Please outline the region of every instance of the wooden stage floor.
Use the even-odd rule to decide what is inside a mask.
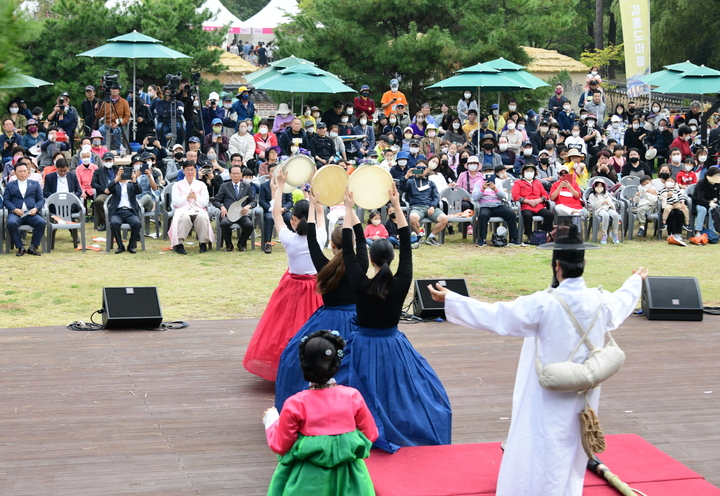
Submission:
[[[240,362],[257,320],[191,322],[189,329],[160,332],[136,331],[73,332],[62,327],[0,330],[0,494],[18,496],[73,495],[264,495],[277,459],[266,446],[260,414],[273,404],[273,385],[246,372]],[[720,363],[720,317],[707,317],[703,323],[651,322],[642,317],[633,317],[614,335],[627,354],[626,366],[604,386],[599,415],[606,433],[636,433],[720,487]],[[521,341],[472,331],[445,323],[401,324],[414,346],[431,362],[448,390],[454,413],[453,443],[503,441],[509,424],[512,388]]]

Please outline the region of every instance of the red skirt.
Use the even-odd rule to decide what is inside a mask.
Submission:
[[[322,298],[316,291],[316,275],[303,275],[293,274],[286,271],[272,295],[251,339],[243,360],[243,365],[249,372],[271,381],[275,380],[281,355],[288,342],[323,303]]]

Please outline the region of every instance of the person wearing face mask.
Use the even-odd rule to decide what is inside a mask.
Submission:
[[[622,142],[627,149],[632,148],[638,149],[643,157],[646,152],[644,141],[647,136],[648,131],[643,128],[639,117],[631,117],[631,125],[625,132],[624,140]]]
[[[317,120],[313,117],[313,113],[310,106],[304,104],[302,113],[299,117],[302,123],[302,126],[305,130],[310,124],[314,128],[319,120]]]
[[[457,109],[458,117],[463,124],[468,118],[468,114],[469,110],[475,110],[477,114],[478,108],[477,101],[473,97],[471,91],[467,90],[466,89],[457,104]]]
[[[401,151],[397,153],[395,161],[395,165],[390,169],[390,173],[393,179],[400,179],[405,176],[409,169],[408,164],[410,156],[409,152]]]
[[[24,115],[20,113],[20,106],[17,100],[12,100],[7,107],[8,112],[0,117],[0,120],[4,121],[7,119],[12,120],[15,128],[19,134],[23,134],[26,129],[28,119]]]
[[[694,232],[695,237],[702,236],[703,227],[706,219],[708,224],[707,230],[714,231],[716,227],[713,213],[717,219],[718,202],[720,198],[720,169],[716,166],[712,166],[707,169],[705,177],[698,182],[692,195],[692,202],[695,215]]]
[[[91,162],[91,153],[86,151],[81,153],[81,162],[74,171],[81,190],[81,194],[80,197],[85,201],[94,197],[94,190],[92,186],[92,179],[95,172],[98,168],[98,164]]]
[[[399,81],[393,78],[390,82],[390,90],[384,93],[381,100],[381,107],[385,114],[389,116],[391,112],[397,112],[397,104],[401,103],[406,106],[408,103],[407,99],[403,93],[399,91]]]
[[[614,139],[621,146],[623,146],[625,137],[626,129],[625,123],[623,121],[621,116],[617,115],[613,115],[610,120],[610,125],[606,128],[605,132],[605,136],[606,140]]]
[[[533,216],[540,216],[544,219],[540,225],[540,230],[547,232],[552,230],[554,214],[548,209],[549,201],[548,194],[540,180],[537,177],[537,167],[532,164],[526,164],[521,171],[521,178],[515,181],[512,188],[512,200],[519,203],[522,222],[524,233],[529,240],[533,231]]]
[[[281,149],[281,154],[289,156],[293,154],[293,148],[297,149],[302,148],[306,150],[310,150],[310,146],[306,133],[302,127],[301,119],[296,117],[291,122],[279,136],[278,143]]]
[[[504,219],[507,224],[510,235],[510,243],[519,246],[521,245],[518,235],[517,216],[513,210],[502,203],[507,197],[507,193],[502,187],[498,187],[494,180],[494,174],[490,174],[489,177],[484,177],[476,183],[472,190],[472,200],[478,203],[479,208],[477,222],[477,228],[478,232],[477,241],[477,247],[485,246],[489,221],[491,217],[500,217]],[[483,171],[487,168],[489,164],[484,164]]]
[[[223,126],[221,118],[215,118],[211,124],[211,132],[206,135],[203,148],[206,154],[211,152],[211,150],[215,152],[218,158],[224,162],[228,161],[229,138],[222,133]]]
[[[441,246],[436,236],[444,230],[448,222],[448,218],[441,208],[440,193],[435,183],[427,178],[431,172],[424,157],[417,162],[417,170],[415,162],[409,164],[406,172],[400,179],[397,185],[399,191],[404,192],[409,206],[409,220],[412,231],[419,236],[419,245],[424,243],[434,246]],[[421,235],[420,224],[426,218],[436,224],[429,235]],[[421,174],[415,173],[422,170]]]
[[[425,122],[426,117],[423,112],[419,111],[413,119],[413,123],[409,126],[412,130],[414,138],[420,139],[424,137],[426,128],[428,124]]]
[[[562,110],[557,116],[557,120],[561,131],[570,131],[576,120],[576,115],[573,110],[570,101],[563,104]]]
[[[491,112],[488,118],[488,129],[496,133],[500,133],[504,129],[506,124],[506,120],[500,114],[499,104],[491,104]]]
[[[698,182],[698,174],[694,171],[695,165],[695,159],[693,158],[684,160],[682,169],[676,174],[676,180],[678,185],[681,189],[685,189],[689,186]]]
[[[117,171],[114,167],[114,156],[111,152],[107,152],[102,158],[102,167],[99,167],[94,171],[91,185],[95,194],[95,199],[93,204],[94,210],[94,214],[97,220],[97,231],[106,231],[106,223],[103,205],[109,195],[111,194],[108,185],[113,183],[115,179]]]
[[[412,169],[415,165],[418,160],[427,160],[427,157],[421,153],[420,148],[420,142],[416,139],[412,139],[409,144],[408,153],[409,151],[408,162],[408,167]]]
[[[558,169],[559,180],[552,186],[549,196],[550,200],[555,202],[555,213],[562,215],[581,215],[583,218],[587,216],[587,211],[583,203],[582,196],[582,189],[575,180],[573,175],[567,165],[560,165]]]
[[[682,230],[686,231],[690,231],[689,222],[690,213],[686,203],[687,196],[674,179],[671,177],[665,180],[664,187],[657,192],[663,205],[662,210],[662,223],[661,230],[666,230],[668,227],[668,221],[671,211],[676,210],[682,213],[684,220]]]
[[[530,134],[529,138],[532,143],[533,147],[533,154],[536,155],[542,150],[545,149],[544,142],[545,138],[549,136],[549,123],[545,121],[541,121],[538,126],[536,131]]]
[[[456,145],[460,149],[464,149],[468,141],[467,136],[462,128],[460,119],[457,117],[453,118],[453,119],[449,129],[445,132],[444,139],[450,143]]]
[[[442,140],[437,134],[437,129],[435,124],[428,124],[426,130],[425,129],[426,134],[420,141],[421,153],[428,157],[439,153]]]
[[[563,109],[564,104],[570,102],[563,94],[564,89],[562,84],[557,84],[555,87],[555,94],[549,98],[548,103],[548,108],[553,114],[556,120]]]
[[[500,134],[499,143],[501,137],[506,139],[508,149],[516,154],[519,153],[523,140],[523,133],[516,129],[516,121],[511,117],[506,124],[506,129]],[[513,161],[506,165],[510,165],[514,164],[514,156]]]
[[[172,148],[172,154],[171,158],[159,163],[165,165],[160,167],[165,179],[168,183],[176,180],[179,172],[181,169],[181,164],[184,160],[185,156],[183,146],[179,144],[175,144]]]
[[[372,126],[369,122],[369,116],[362,111],[357,117],[357,124],[353,129],[353,134],[360,136],[362,134],[366,137],[362,140],[358,140],[359,145],[358,152],[358,158],[362,158],[367,157],[370,152],[374,150],[376,144],[374,131]]]
[[[231,156],[236,153],[241,155],[245,164],[254,169],[255,165],[254,155],[255,153],[255,141],[253,135],[248,130],[248,126],[247,122],[243,121],[238,124],[238,129],[237,133],[230,137],[228,147],[228,154]]]
[[[677,148],[681,151],[682,159],[689,158],[693,156],[690,146],[690,144],[692,137],[692,131],[690,127],[686,125],[681,125],[678,129],[678,136],[670,143],[671,151],[672,153],[672,148]]]
[[[261,120],[258,125],[258,133],[254,134],[255,148],[255,152],[258,156],[260,162],[266,160],[266,150],[271,147],[278,147],[278,141],[276,135],[269,130],[269,123],[265,120]]]
[[[337,132],[339,137],[355,135],[353,125],[351,122],[351,118],[355,118],[345,113],[339,117],[340,122],[337,126]],[[343,144],[346,157],[355,158],[359,158],[359,151],[361,148],[360,140],[343,140]],[[351,111],[352,107],[350,107]]]
[[[39,125],[37,120],[33,118],[28,120],[26,128],[26,132],[23,137],[23,141],[22,146],[28,150],[34,146],[38,145],[47,139],[47,134],[40,131]]]
[[[372,210],[368,216],[368,224],[364,231],[364,235],[367,245],[371,246],[373,242],[379,239],[387,239],[389,235],[387,230],[382,223],[380,212],[376,210]]]
[[[583,154],[587,154],[587,148],[586,143],[583,137],[580,124],[573,124],[570,129],[570,135],[565,138],[564,144],[569,148],[574,148],[580,150]]]
[[[613,167],[609,162],[610,158],[610,152],[603,150],[597,153],[597,162],[593,169],[591,176],[592,178],[599,177],[603,177],[608,179],[614,183],[618,181],[617,173],[615,171]]]
[[[53,164],[54,158],[57,154],[69,149],[68,143],[57,141],[57,128],[51,126],[48,130],[47,140],[42,142],[40,145],[40,155],[38,159],[38,169],[42,171]],[[10,123],[4,123],[5,131],[0,137],[0,143],[4,143],[7,138],[7,125]],[[6,151],[9,153],[11,149],[6,147]]]
[[[537,177],[541,182],[546,191],[549,192],[552,186],[558,180],[556,165],[550,161],[550,153],[546,150],[541,150],[537,159],[538,163],[537,168]],[[521,172],[518,176],[522,176]]]
[[[370,96],[370,87],[367,85],[362,85],[359,96],[356,97],[353,101],[354,115],[359,120],[362,113],[366,114],[368,120],[372,125],[372,117],[376,111],[376,105],[374,101]]]
[[[591,213],[600,217],[601,245],[607,245],[608,231],[613,244],[619,244],[619,239],[617,229],[619,228],[620,218],[613,197],[608,193],[606,184],[602,180],[598,180],[591,185],[592,191],[588,197]]]
[[[410,114],[405,110],[407,109],[406,105],[402,103],[398,103],[396,107],[397,118],[398,124],[403,129],[410,126],[412,124]]]
[[[480,141],[480,147],[481,149],[478,153],[478,157],[481,164],[490,164],[493,168],[498,165],[505,165],[503,162],[502,156],[494,151],[498,146],[498,142],[493,135],[485,134]],[[458,173],[461,173],[460,168],[458,168]],[[507,153],[507,148],[506,150],[501,153]],[[513,164],[514,162],[514,156],[513,158]]]
[[[591,101],[586,103],[584,108],[588,111],[588,114],[593,114],[596,116],[597,122],[601,123],[605,121],[605,117],[607,108],[606,104],[602,100],[602,94],[599,90],[595,90],[592,94]]]
[[[234,135],[238,126],[238,121],[237,111],[232,106],[232,97],[229,93],[222,97],[222,107],[217,110],[218,117],[222,120],[223,129],[222,130],[222,134],[228,138],[228,139]]]
[[[95,87],[92,85],[86,85],[85,92],[86,99],[81,104],[81,111],[84,121],[84,135],[87,136],[97,129],[97,123],[96,116],[100,101],[100,100],[95,97]]]
[[[529,141],[524,141],[521,145],[519,152],[514,163],[511,171],[514,175],[519,176],[521,172],[523,166],[527,163],[538,165],[537,158],[533,155],[533,144]]]
[[[242,86],[238,88],[236,96],[237,101],[233,103],[232,107],[235,111],[237,115],[238,126],[241,121],[246,121],[247,119],[254,120],[255,114],[255,108],[254,104],[250,99],[250,92],[246,86]],[[251,133],[252,129],[248,129]]]
[[[590,72],[586,76],[586,80],[584,90],[588,91],[592,82],[595,82],[596,85],[600,85],[602,82],[602,78],[599,72],[599,66],[592,66]]]
[[[438,134],[442,136],[447,129],[452,120],[449,112],[449,108],[447,104],[443,102],[440,107],[440,113],[435,115],[434,118],[435,123],[438,128]]]
[[[98,164],[101,162],[101,158],[102,154],[95,153],[92,149],[91,142],[90,138],[84,137],[86,138],[82,138],[80,150],[70,158],[70,170],[73,171],[76,169],[81,162],[81,153],[85,151],[91,152],[91,162]],[[104,150],[103,155],[104,153],[109,150]]]
[[[347,156],[346,151],[345,144],[339,134],[339,126],[336,124],[332,125],[328,125],[328,137],[332,140],[335,147],[335,152],[337,160],[347,161]]]
[[[497,141],[497,153],[500,157],[503,165],[511,167],[516,163],[517,157],[516,151],[509,148],[508,138],[505,136],[500,136]],[[484,163],[490,163],[489,160],[484,160]]]
[[[467,169],[458,175],[456,186],[470,193],[474,191],[476,184],[481,183],[485,180],[483,175],[480,170],[480,162],[477,156],[469,157],[466,165]],[[474,210],[474,204],[469,201],[464,201],[462,206],[463,210]],[[461,223],[460,226],[466,226],[468,223]]]
[[[402,128],[398,123],[397,113],[392,112],[388,117],[388,123],[384,126],[382,130],[382,134],[387,135],[392,134],[395,138],[402,137],[403,133]]]
[[[334,140],[327,135],[327,126],[324,122],[320,122],[317,129],[317,133],[313,135],[310,144],[310,150],[318,168],[333,162],[335,158],[336,152]]]

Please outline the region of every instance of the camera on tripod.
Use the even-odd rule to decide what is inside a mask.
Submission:
[[[179,70],[176,75],[170,74],[166,74],[167,87],[170,91],[172,97],[175,97],[180,87],[182,76],[182,74]]]
[[[103,75],[101,79],[100,90],[106,93],[109,93],[109,90],[113,88],[122,89],[122,87],[119,83],[119,70],[107,69]]]

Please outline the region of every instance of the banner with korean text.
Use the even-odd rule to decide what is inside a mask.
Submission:
[[[650,74],[651,70],[650,45],[650,0],[620,0],[620,7],[624,44],[627,90],[627,94],[630,98],[648,94],[651,89],[637,78]]]

